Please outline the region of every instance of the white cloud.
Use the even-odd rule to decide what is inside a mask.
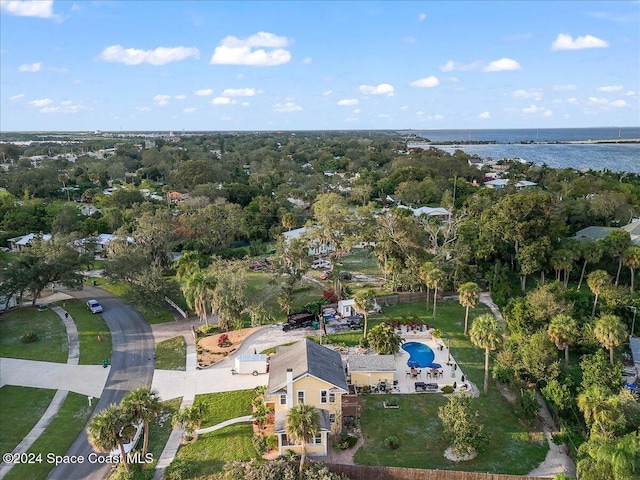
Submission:
[[[478,115],[479,118],[482,119],[490,119],[491,117],[491,113],[487,111],[485,111]]]
[[[182,94],[178,94],[180,95],[176,95],[174,98],[178,100],[182,100],[186,99],[186,95]]]
[[[512,95],[513,98],[533,98],[538,101],[542,99],[542,94],[541,89],[535,88],[530,89],[520,89],[513,92]]]
[[[424,13],[420,13],[418,17],[418,22],[422,22],[426,19],[427,15]]]
[[[382,95],[393,96],[394,92],[394,88],[391,84],[383,83],[376,86],[364,85],[360,85],[359,89],[362,94],[369,95]]]
[[[555,85],[552,87],[554,91],[574,91],[577,89],[576,85],[570,84],[566,84],[568,85]]]
[[[521,111],[524,115],[539,114],[543,116],[548,117],[552,116],[552,111],[543,107],[539,107],[535,105],[532,104],[527,107],[523,108]]]
[[[150,107],[146,106],[142,106],[140,107],[136,107],[136,111],[141,112],[145,112],[152,111],[152,109]]]
[[[99,58],[104,61],[123,63],[127,65],[138,65],[142,63],[146,63],[154,65],[164,65],[176,61],[181,61],[191,57],[198,59],[200,56],[198,48],[186,47],[159,47],[153,50],[146,50],[131,48],[126,49],[119,45],[113,45],[106,48],[99,54]]]
[[[312,62],[312,58],[310,57],[306,57],[301,61],[305,64],[311,64]]]
[[[56,73],[65,73],[69,72],[69,69],[64,67],[50,67],[47,69]]]
[[[577,37],[574,39],[571,35],[561,33],[553,42],[551,48],[553,51],[568,50],[578,50],[592,48],[605,48],[609,46],[607,42],[594,36],[588,34],[584,36]]]
[[[285,37],[280,36],[267,32],[259,32],[245,39],[240,39],[233,36],[228,36],[223,39],[220,45],[216,47],[211,59],[209,63],[214,64],[249,65],[254,66],[275,66],[287,63],[291,60],[291,56],[290,52],[282,47],[288,46],[289,40]],[[272,50],[264,50],[269,47]]]
[[[482,62],[478,60],[470,63],[466,64],[457,63],[452,60],[448,60],[445,64],[439,66],[439,69],[444,72],[448,72],[456,70],[457,71],[470,71],[478,68],[481,66]]]
[[[331,90],[327,90],[322,93],[323,96],[328,96],[332,94],[334,92]]]
[[[520,64],[516,61],[512,59],[508,58],[501,58],[501,59],[493,61],[486,67],[485,66],[484,71],[489,72],[505,71],[520,70],[521,68]]]
[[[574,104],[574,105],[579,103],[578,99],[574,97],[571,97],[566,100],[568,104],[569,103]]]
[[[0,9],[11,15],[20,16],[46,18],[50,18],[54,17],[53,10],[53,0],[41,0],[37,1],[17,0],[0,0]]]
[[[212,105],[227,105],[236,103],[236,101],[228,97],[215,97],[211,102]]]
[[[616,107],[623,107],[627,106],[627,104],[625,100],[621,99],[617,100],[616,100],[610,103],[611,106]]]
[[[153,100],[155,104],[160,106],[164,106],[169,104],[169,100],[171,97],[170,95],[158,94],[153,97]]]
[[[190,108],[186,108],[182,111],[185,113],[192,113],[196,111],[197,109],[194,107],[188,107]]]
[[[409,107],[405,105],[404,105],[400,107],[400,110],[403,111],[408,111]]]
[[[291,112],[295,112],[303,110],[302,106],[295,104],[297,103],[291,102],[288,102],[284,103],[278,103],[274,105],[273,104],[273,109],[275,112],[286,113]]]
[[[606,105],[608,102],[608,100],[604,98],[590,97],[588,97],[589,103],[595,105]]]
[[[355,114],[359,114],[361,111],[361,109],[359,108],[355,109],[351,112]]]
[[[434,76],[431,76],[423,78],[414,81],[409,84],[414,87],[425,88],[429,88],[438,86],[440,82],[438,78]]]
[[[222,96],[228,97],[245,96],[255,96],[257,92],[254,88],[241,88],[239,89],[226,89],[222,92]]]
[[[36,107],[45,107],[53,103],[53,100],[49,99],[50,98],[46,98],[44,99],[34,100],[29,102],[28,101],[29,105]]]
[[[23,64],[18,67],[19,72],[28,72],[33,73],[37,72],[41,70],[41,64],[42,63],[38,62],[37,63],[29,64]]]
[[[342,99],[337,102],[337,105],[342,106],[352,106],[360,104],[358,99]]]
[[[597,91],[604,92],[615,92],[624,90],[622,85],[611,85],[609,86],[602,86],[597,88]]]
[[[199,96],[209,96],[213,94],[213,90],[211,89],[199,89],[194,92],[194,95]]]
[[[431,118],[435,120],[439,120],[444,119],[444,116],[440,114],[437,114],[431,117]]]
[[[18,94],[10,97],[10,101],[16,101],[25,97],[25,94]]]
[[[38,110],[42,113],[54,113],[71,114],[75,114],[88,109],[83,105],[78,105],[66,102],[68,103],[58,106],[49,106]]]

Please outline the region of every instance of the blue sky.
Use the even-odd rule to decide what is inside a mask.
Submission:
[[[438,129],[640,126],[640,1],[621,1],[376,2],[354,1],[243,2],[201,1],[24,1],[0,0],[0,130],[173,130]]]

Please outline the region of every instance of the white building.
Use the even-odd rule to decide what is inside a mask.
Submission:
[[[311,230],[306,227],[291,230],[283,233],[285,244],[285,246],[294,239],[301,238],[306,239],[309,243],[309,256],[323,255],[327,255],[335,250],[335,245],[331,242],[320,242],[310,237]]]

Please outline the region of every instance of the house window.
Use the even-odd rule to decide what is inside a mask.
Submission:
[[[332,413],[330,413],[329,416],[329,421],[331,424],[336,423],[336,414]]]
[[[290,440],[288,436],[285,434],[284,433],[281,437],[281,444],[283,447],[286,446],[293,446],[297,445],[297,444]]]
[[[322,435],[320,434],[316,436],[315,436],[312,441],[311,443],[316,444],[322,444]]]
[[[297,392],[297,403],[300,404],[304,404],[305,402],[305,392],[301,390]]]
[[[286,405],[287,401],[287,396],[286,394],[282,394],[281,396],[280,394],[280,405]]]
[[[336,396],[334,392],[330,392],[329,395],[329,403],[335,403],[336,401]]]
[[[326,390],[320,390],[320,403],[322,404],[326,404],[328,401],[328,391]]]

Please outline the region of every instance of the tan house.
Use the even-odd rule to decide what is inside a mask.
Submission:
[[[388,386],[394,385],[396,368],[394,355],[349,355],[347,361],[347,366],[350,377],[350,383],[358,387],[373,386],[377,386],[384,383]]]
[[[176,191],[171,191],[166,194],[167,202],[174,204],[182,203],[189,198],[189,192],[185,190],[174,190]]]
[[[299,404],[307,404],[316,407],[320,413],[320,434],[306,445],[306,454],[319,456],[327,455],[328,441],[330,433],[340,431],[340,424],[342,416],[342,396],[348,392],[345,372],[340,354],[330,349],[305,339],[279,350],[270,359],[269,379],[264,403],[275,411],[275,433],[278,438],[279,453],[284,454],[288,449],[300,454],[301,446],[290,441],[287,437],[285,428],[288,410]]]

